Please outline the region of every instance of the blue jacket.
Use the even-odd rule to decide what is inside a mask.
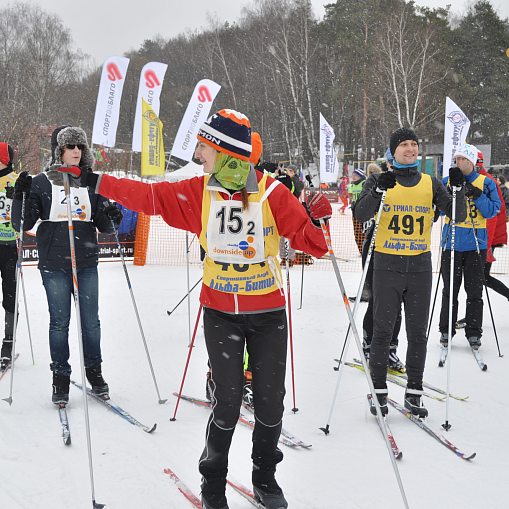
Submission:
[[[501,209],[501,204],[495,182],[487,176],[484,180],[483,193],[478,199],[467,198],[467,201],[472,200],[479,211],[485,219],[489,219],[497,215]],[[473,229],[471,228],[455,228],[455,244],[454,249],[461,252],[477,250]],[[478,244],[480,250],[487,249],[488,245],[488,234],[486,228],[477,228],[476,231]],[[442,233],[442,240],[441,245],[443,249],[447,238],[447,244],[446,249],[451,249],[451,236],[449,233],[450,224],[445,224]],[[474,170],[470,175],[464,176],[466,182],[472,183],[478,178],[482,177]],[[441,182],[447,187],[449,178],[445,177]],[[467,221],[471,220],[468,216]]]

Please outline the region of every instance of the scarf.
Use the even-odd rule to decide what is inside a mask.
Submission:
[[[239,159],[221,152],[218,152],[218,156],[214,165],[213,174],[220,184],[226,189],[237,191],[245,187],[248,176],[251,168],[250,163]]]

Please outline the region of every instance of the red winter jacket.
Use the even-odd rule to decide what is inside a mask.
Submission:
[[[499,213],[494,217],[487,220],[488,242],[487,262],[493,263],[496,259],[493,257],[491,247],[494,245],[507,244],[507,225],[506,208],[500,187],[494,178],[482,167],[476,166],[478,173],[490,178],[495,181],[499,197],[502,205]]]
[[[170,226],[195,233],[199,237],[202,226],[201,218],[204,187],[204,176],[173,183],[165,182],[148,184],[128,179],[120,179],[104,174],[100,178],[96,192],[132,210],[150,215],[161,215],[164,221]],[[304,208],[285,186],[277,185],[267,198],[280,235],[290,240],[292,248],[303,251],[317,257],[321,257],[328,251],[322,231],[313,225]],[[203,284],[200,297],[200,301],[203,305],[223,312],[240,313],[274,310],[285,306],[285,298],[279,290],[263,295],[239,295],[217,291]],[[254,170],[258,183],[263,177],[263,173]],[[241,201],[240,192],[233,194],[233,200]],[[267,177],[267,188],[275,180],[271,177]],[[222,193],[223,198],[228,199],[228,194]]]

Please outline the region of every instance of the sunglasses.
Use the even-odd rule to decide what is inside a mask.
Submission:
[[[86,148],[85,147],[84,145],[76,144],[66,144],[66,148],[70,150],[74,150],[76,146],[80,151],[82,151]]]

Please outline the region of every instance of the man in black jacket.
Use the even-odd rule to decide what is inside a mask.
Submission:
[[[23,225],[24,232],[30,230],[40,220],[36,234],[39,261],[38,265],[46,292],[50,316],[49,338],[51,359],[50,367],[53,372],[53,390],[52,401],[56,404],[66,404],[69,399],[70,374],[68,334],[71,309],[71,296],[73,291],[72,268],[66,197],[63,185],[63,175],[57,168],[64,165],[90,169],[96,160],[88,146],[85,132],[81,128],[63,126],[54,132],[52,137],[53,159],[45,172],[33,178],[24,171],[16,181],[13,205],[13,226],[19,232],[23,195],[26,202]],[[114,233],[112,219],[118,226],[122,219],[122,212],[114,205],[110,205],[107,199],[87,189],[71,188],[76,268],[77,266],[81,323],[86,373],[94,393],[104,397],[108,395],[109,389],[102,376],[100,339],[101,333],[98,311],[98,244],[97,231],[104,233]]]
[[[452,215],[452,197],[440,181],[417,170],[418,138],[413,130],[404,127],[392,132],[390,140],[390,151],[394,157],[393,171],[371,175],[365,184],[357,202],[354,212],[356,219],[362,222],[369,220],[378,211],[383,193],[387,191],[375,242],[373,266],[374,328],[370,356],[370,368],[375,390],[383,415],[388,412],[387,403],[388,394],[386,380],[390,344],[401,303],[405,305],[405,319],[408,344],[406,362],[408,380],[405,396],[405,406],[415,415],[426,418],[427,410],[421,406],[422,383],[426,354],[426,328],[428,323],[432,278],[431,251],[431,228],[434,204],[448,216]],[[467,213],[463,185],[463,176],[459,169],[451,169],[451,185],[457,188],[456,221],[464,221]]]

